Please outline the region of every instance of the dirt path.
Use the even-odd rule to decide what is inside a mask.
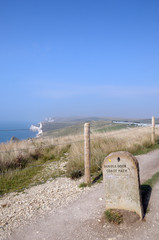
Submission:
[[[36,221],[29,224],[24,227],[13,232],[13,234],[6,240],[68,240],[75,239],[90,240],[88,239],[97,240],[107,239],[110,240],[116,240],[120,239],[129,240],[135,239],[136,240],[143,239],[147,239],[158,240],[159,238],[159,181],[153,189],[150,200],[149,207],[150,211],[147,213],[144,221],[140,221],[131,225],[124,225],[116,226],[103,222],[101,217],[102,217],[105,208],[104,193],[104,188],[103,183],[95,185],[92,190],[81,195],[73,202],[67,206],[59,209],[52,214],[51,213],[46,216],[36,219]],[[143,182],[150,177],[159,170],[159,150],[152,151],[154,152],[143,155],[137,157],[139,161],[141,182]]]

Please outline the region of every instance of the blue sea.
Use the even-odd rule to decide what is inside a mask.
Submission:
[[[30,130],[29,129],[32,124],[36,124],[35,123],[25,122],[0,122],[0,143],[5,142],[6,142],[10,141],[13,136],[19,139],[20,140],[25,140],[29,138],[35,138],[37,134],[37,132],[34,132]]]

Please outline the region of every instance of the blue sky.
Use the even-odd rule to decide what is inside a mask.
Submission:
[[[77,0],[60,0],[56,1],[52,0],[40,1],[42,0],[12,1],[5,0],[0,2],[0,98],[1,102],[0,109],[1,120],[18,120],[39,121],[48,116],[96,116],[138,118],[149,118],[153,115],[159,118],[159,13],[159,1],[151,0]]]

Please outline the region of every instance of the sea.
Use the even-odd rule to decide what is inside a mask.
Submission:
[[[20,140],[25,140],[30,138],[34,138],[36,137],[38,132],[31,131],[30,129],[29,129],[32,124],[36,124],[37,123],[27,122],[0,122],[0,143],[5,143],[11,140],[12,137],[15,137],[19,139]]]

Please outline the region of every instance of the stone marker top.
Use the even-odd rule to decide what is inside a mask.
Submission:
[[[137,160],[131,153],[124,151],[117,151],[119,152],[114,152],[110,154],[105,158],[103,163],[102,168],[102,170],[105,164],[111,163],[112,159],[111,161],[112,156],[114,160],[115,157],[118,161],[119,164],[122,158],[126,159],[125,158],[130,160],[137,169],[139,173],[139,165]],[[121,159],[118,159],[119,158]]]
[[[108,155],[104,160],[102,168],[103,170],[103,179],[105,187],[106,195],[106,209],[124,209],[126,210],[135,212],[142,218],[143,214],[142,209],[140,189],[139,165],[137,160],[133,155],[128,152],[122,151],[118,151],[120,152],[115,152]]]

